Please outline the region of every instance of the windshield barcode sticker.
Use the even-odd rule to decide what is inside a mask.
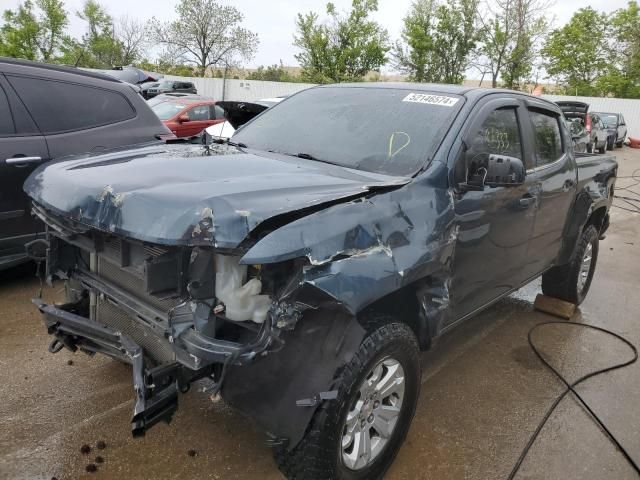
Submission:
[[[438,105],[450,107],[454,106],[458,102],[458,98],[428,94],[411,93],[402,100],[405,102],[421,103],[425,104]]]

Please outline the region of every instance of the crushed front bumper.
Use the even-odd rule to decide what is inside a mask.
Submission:
[[[146,365],[142,347],[125,335],[108,327],[71,312],[68,305],[57,306],[46,304],[39,299],[34,299],[33,302],[41,312],[49,334],[56,336],[48,348],[51,353],[56,353],[65,347],[72,351],[81,350],[87,353],[102,353],[131,364],[133,368],[133,384],[135,395],[135,403],[132,421],[132,432],[134,436],[143,436],[146,430],[160,421],[169,423],[178,406],[178,391],[185,392],[189,387],[190,383],[211,373],[211,369],[190,370],[177,362],[156,367]]]

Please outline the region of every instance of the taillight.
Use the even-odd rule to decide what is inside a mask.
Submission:
[[[586,117],[586,123],[585,127],[587,132],[590,133],[591,133],[592,129],[592,123],[591,118],[588,114]]]

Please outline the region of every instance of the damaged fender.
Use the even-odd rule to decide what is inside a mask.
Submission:
[[[248,251],[240,262],[246,264],[270,264],[304,256],[309,260],[301,275],[299,286],[310,285],[328,294],[352,314],[356,314],[372,303],[399,289],[420,281],[433,274],[449,271],[457,235],[454,219],[453,200],[447,189],[447,170],[443,164],[434,161],[426,172],[410,184],[384,195],[376,195],[337,205],[295,221],[269,234]],[[443,302],[448,302],[448,292],[441,291]]]

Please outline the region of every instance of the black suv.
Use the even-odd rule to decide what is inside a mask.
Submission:
[[[23,192],[23,182],[35,168],[48,160],[74,154],[103,151],[111,148],[148,142],[170,134],[168,130],[130,85],[108,76],[67,67],[48,65],[22,60],[0,58],[0,270],[25,261],[24,244],[33,239],[43,230],[43,225],[32,217],[27,196]]]
[[[179,81],[171,80],[162,80],[157,87],[152,87],[148,89],[146,94],[148,99],[152,98],[157,95],[164,93],[172,93],[176,92],[185,93],[197,94],[197,90],[192,82]]]

